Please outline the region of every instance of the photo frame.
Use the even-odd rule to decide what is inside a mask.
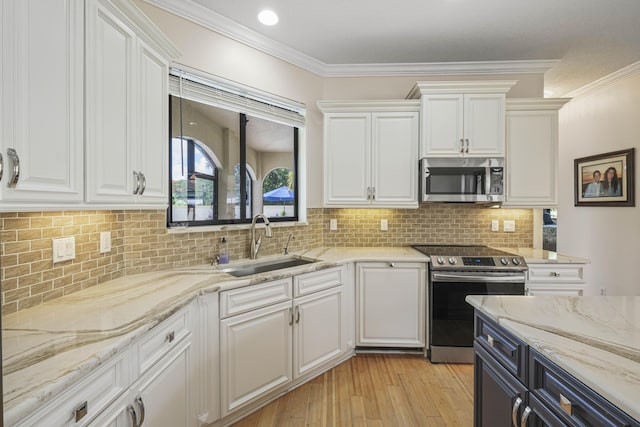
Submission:
[[[599,206],[620,207],[635,206],[634,169],[635,148],[595,155],[574,160],[575,182],[575,206]]]

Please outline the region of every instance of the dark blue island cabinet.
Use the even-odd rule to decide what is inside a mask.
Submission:
[[[563,426],[598,427],[640,427],[640,423],[629,416],[533,349],[524,342],[476,310],[475,318],[474,415],[474,427],[559,427]]]

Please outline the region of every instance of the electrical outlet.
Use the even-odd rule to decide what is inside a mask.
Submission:
[[[381,231],[388,231],[388,220],[386,219],[381,219],[380,228]]]
[[[75,237],[70,237],[66,238],[52,239],[52,253],[53,263],[56,263],[69,260],[75,259]]]
[[[100,235],[100,253],[106,253],[111,252],[111,234],[108,230],[107,232],[101,232]]]
[[[499,231],[499,220],[492,220],[491,223],[491,230],[492,232],[496,232]]]
[[[330,231],[336,231],[338,229],[337,224],[337,219],[330,219]]]
[[[504,232],[515,232],[515,221],[513,220],[506,220],[503,222],[503,226]]]

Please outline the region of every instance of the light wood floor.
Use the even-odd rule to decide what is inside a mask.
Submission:
[[[397,427],[418,426],[422,427],[435,426],[468,427],[473,425],[473,365],[433,364],[423,357],[416,355],[360,354],[283,396],[237,423],[233,427],[331,426],[338,427],[356,426]]]

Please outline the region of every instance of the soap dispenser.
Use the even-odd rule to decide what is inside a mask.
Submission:
[[[221,240],[220,247],[220,251],[218,256],[218,260],[219,264],[225,264],[229,263],[229,256],[227,248],[227,242],[226,237],[222,237]]]

